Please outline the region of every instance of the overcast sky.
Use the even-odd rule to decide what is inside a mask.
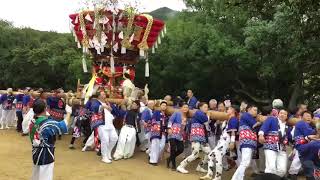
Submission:
[[[15,26],[19,26],[30,27],[34,29],[46,31],[69,32],[69,22],[68,15],[75,12],[80,9],[82,4],[83,0],[1,0],[0,9],[0,19],[4,19],[13,22]],[[136,2],[141,5],[139,5],[139,10],[142,12],[148,12],[156,9],[162,7],[168,7],[175,10],[182,10],[185,6],[182,0],[124,0],[130,2]]]

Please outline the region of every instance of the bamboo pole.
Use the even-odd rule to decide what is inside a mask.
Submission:
[[[57,96],[65,99],[67,104],[71,106],[76,105],[83,105],[83,99],[76,98],[74,93],[58,93]],[[216,119],[214,120],[224,121],[229,119],[227,113],[223,112],[213,111],[209,111],[209,115],[210,119]],[[128,101],[124,99],[106,98],[106,102],[110,102],[111,103],[120,105],[128,103],[126,102]],[[166,114],[169,116],[173,114],[174,112],[179,110],[179,109],[172,107],[173,103],[169,102],[167,107]],[[295,125],[301,119],[295,118],[290,118],[287,123],[291,126]],[[259,115],[256,117],[257,121],[262,122],[266,120],[268,116]],[[41,94],[43,98],[46,98],[55,94],[55,93],[44,92]],[[160,108],[160,104],[162,100],[154,100],[156,105],[155,109],[159,110]],[[39,97],[40,93],[36,91],[30,92],[30,94],[34,97]],[[188,115],[188,117],[192,117],[197,110],[195,109],[193,110],[189,110]],[[13,91],[14,96],[15,95],[20,94],[24,94],[21,92]],[[8,92],[5,90],[0,90],[0,94],[5,94]],[[311,123],[315,125],[318,122],[314,119]]]

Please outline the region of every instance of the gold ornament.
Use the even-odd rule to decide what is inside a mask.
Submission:
[[[143,16],[147,18],[148,22],[144,35],[141,42],[138,44],[138,48],[141,50],[147,50],[149,49],[147,41],[148,37],[150,33],[153,22],[153,17],[147,14],[142,14]]]
[[[87,33],[86,28],[85,22],[84,19],[84,11],[82,11],[81,13],[80,11],[79,18],[80,22],[80,26],[83,36],[82,42],[83,48],[88,48],[89,46],[89,42]]]
[[[134,10],[133,8],[127,8],[126,11],[126,13],[128,17],[128,23],[125,31],[124,32],[124,37],[122,41],[121,42],[122,47],[123,47],[128,49],[132,47],[130,40],[130,35],[132,32],[132,28],[134,20],[135,15]]]

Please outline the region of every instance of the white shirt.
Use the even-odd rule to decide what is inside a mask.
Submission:
[[[139,112],[141,113],[146,109],[146,105],[142,102],[140,102],[140,107]]]
[[[105,109],[104,108],[105,123],[105,129],[110,130],[110,129],[114,129],[114,127],[113,123],[114,117],[109,110]]]
[[[281,134],[284,135],[285,134],[286,122],[282,122],[278,117],[278,121],[280,128]]]

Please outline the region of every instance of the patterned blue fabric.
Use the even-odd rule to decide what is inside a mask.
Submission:
[[[227,132],[236,131],[238,131],[239,125],[239,121],[236,117],[232,117],[228,122],[227,128]]]
[[[190,109],[196,109],[197,107],[198,100],[193,96],[193,98],[192,96],[188,102],[188,105]]]
[[[23,99],[22,101],[24,106],[27,106],[30,100],[30,95],[25,95],[24,94]]]
[[[318,164],[319,167],[320,165],[320,141],[312,141],[305,146],[307,146],[306,151],[302,154],[300,155],[304,158],[303,159],[307,160],[311,160]]]
[[[195,142],[206,143],[207,141],[206,139],[204,125],[199,123],[192,123],[191,126],[190,140],[191,142]]]
[[[100,106],[102,105],[101,102],[96,99],[92,99],[89,105],[87,106],[86,106],[92,114],[90,124],[92,130],[96,128],[101,125],[103,125],[105,124],[104,117],[104,111],[102,107]]]
[[[152,120],[151,135],[151,140],[155,138],[161,139],[162,135],[166,133],[167,126],[167,122],[166,117],[161,111],[155,111],[153,114]]]
[[[295,147],[299,152],[299,154],[303,154],[303,152],[307,146],[304,145],[308,143],[308,142],[306,138],[307,136],[316,134],[316,130],[312,128],[312,126],[306,122],[302,120],[298,122],[297,122],[295,126],[294,137]]]
[[[54,120],[50,119],[47,119],[40,124],[36,131],[37,131],[38,137],[37,139],[34,139],[34,141],[38,141],[37,143],[33,142],[32,152],[34,165],[45,165],[54,162],[54,151],[55,147],[56,135],[67,133],[67,127],[65,123],[65,121],[58,122]]]
[[[256,120],[251,114],[247,113],[243,113],[240,118],[239,135],[240,149],[245,148],[257,149],[257,136],[255,132],[253,131],[253,127],[256,122]]]
[[[181,112],[175,112],[170,118],[168,124],[168,128],[170,128],[172,132],[172,133],[168,135],[168,139],[175,139],[181,141],[183,140],[182,129],[181,130],[182,126],[181,124],[182,122],[182,116]]]
[[[2,108],[5,110],[12,110],[13,106],[13,102],[15,98],[15,96],[11,95],[3,94],[5,95],[2,95],[0,99],[0,103],[2,104]]]
[[[24,94],[19,94],[15,96],[16,101],[15,105],[16,109],[17,112],[21,112],[23,108],[23,98]]]
[[[144,127],[145,133],[147,133],[151,131],[151,127],[152,117],[153,114],[151,109],[147,107],[148,108],[145,108],[141,114],[141,121],[145,122],[146,124],[147,122],[147,126]]]

